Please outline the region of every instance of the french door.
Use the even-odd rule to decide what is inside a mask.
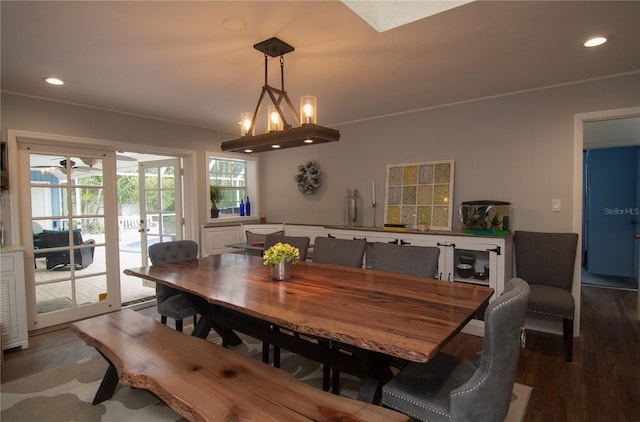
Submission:
[[[20,180],[20,208],[22,212],[22,235],[27,259],[33,260],[32,268],[25,273],[29,330],[42,328],[96,315],[119,308],[118,258],[115,153],[72,147],[61,147],[29,141],[18,141],[19,166],[22,172]]]
[[[140,191],[140,220],[139,231],[141,235],[141,248],[143,261],[141,265],[146,266],[148,262],[148,247],[155,243],[183,239],[183,217],[180,160],[177,158],[139,163]]]

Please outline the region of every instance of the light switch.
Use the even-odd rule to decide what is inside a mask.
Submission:
[[[561,202],[561,200],[559,199],[552,199],[552,212],[558,212],[562,211]]]

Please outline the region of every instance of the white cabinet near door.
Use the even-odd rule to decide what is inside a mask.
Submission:
[[[241,232],[241,225],[229,225],[231,226],[203,227],[201,234],[201,255],[202,257],[218,254],[237,251],[227,245],[237,243],[244,241]]]
[[[2,330],[2,350],[17,347],[28,348],[28,336],[26,310],[25,287],[23,252],[23,248],[17,248],[9,247],[2,250],[0,254],[1,259],[0,266],[0,323]]]

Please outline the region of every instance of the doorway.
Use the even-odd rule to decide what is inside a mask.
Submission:
[[[125,263],[119,237],[120,224],[116,176],[127,162],[138,171],[138,162],[171,158],[178,164],[169,171],[174,179],[170,184],[161,182],[161,204],[167,204],[166,198],[173,198],[171,207],[161,205],[164,215],[163,230],[170,226],[174,228],[173,236],[198,240],[197,208],[192,200],[184,201],[182,197],[195,198],[197,182],[195,169],[196,151],[154,147],[154,155],[146,154],[143,146],[123,144],[57,135],[8,130],[8,146],[16,152],[17,165],[9,168],[12,194],[11,211],[11,243],[24,246],[25,261],[33,264],[25,267],[28,330],[36,330],[120,309],[124,282],[123,268],[146,265],[146,254],[139,243],[137,253],[127,253],[133,260]],[[155,287],[143,287],[141,279],[134,279],[136,289],[145,288],[140,298],[155,298]],[[42,304],[47,286],[58,288],[50,302]],[[139,218],[136,218],[131,230],[141,237]],[[120,153],[129,149],[136,152]],[[179,216],[174,210],[178,206]]]
[[[626,118],[584,122],[582,253],[581,283],[610,288],[638,290],[639,242],[635,238],[640,220],[639,210],[640,199],[638,195],[639,186],[640,128],[640,116]]]
[[[120,268],[121,301],[122,307],[155,301],[155,285],[135,277],[128,276],[123,273],[124,269],[148,265],[148,246],[157,242],[183,239],[183,202],[182,197],[181,160],[176,157],[170,157],[150,154],[119,152],[117,178],[118,204],[118,229]]]

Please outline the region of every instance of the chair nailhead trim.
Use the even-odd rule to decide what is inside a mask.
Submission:
[[[542,311],[532,310],[528,310],[528,312],[535,313],[543,315],[561,318],[573,320],[574,319],[573,315],[565,315],[553,313],[546,312]]]
[[[487,378],[493,363],[493,359],[489,359],[489,365],[484,377],[481,378],[476,384],[465,390],[450,394],[450,398],[451,397],[461,394],[467,393],[476,389],[483,383],[484,383]],[[506,301],[497,307],[493,309],[492,313],[496,311],[500,308],[508,304],[512,301],[518,298],[526,292],[528,288],[522,290],[518,295]],[[497,345],[491,344],[492,349]],[[491,335],[489,338],[491,339]],[[487,333],[484,334],[487,335]]]
[[[414,401],[413,400],[409,400],[392,392],[385,393],[388,394],[408,403],[413,405],[427,410],[431,412],[451,419],[451,415],[441,411]],[[410,412],[406,412],[406,410],[397,408],[397,407],[390,405],[385,405],[392,408],[395,410],[408,415],[416,419],[423,420],[422,418],[417,415]]]

